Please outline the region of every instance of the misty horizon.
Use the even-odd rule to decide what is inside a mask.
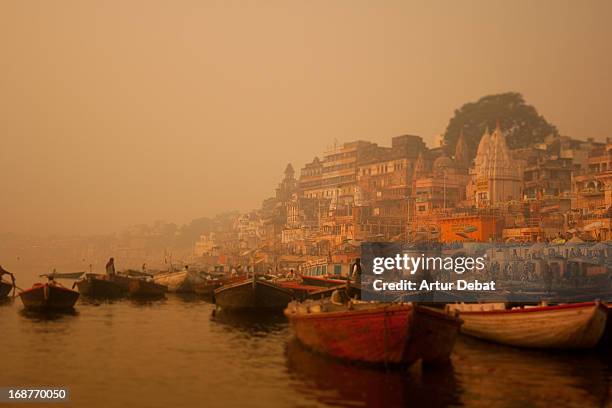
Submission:
[[[0,5],[1,37],[6,62],[1,69],[0,130],[3,134],[0,162],[5,198],[0,205],[0,233],[82,235],[114,233],[133,225],[163,220],[180,225],[197,218],[256,208],[273,193],[288,162],[297,170],[336,142],[366,140],[390,147],[391,138],[402,134],[419,135],[432,148],[456,109],[485,95],[517,91],[563,134],[580,139],[610,137],[611,75],[612,57],[608,51],[612,30],[607,22],[612,6],[608,1],[590,1],[578,4],[544,1],[534,4],[474,2],[470,8],[457,3],[393,2],[377,5],[366,2],[233,4],[183,1],[179,6],[150,1],[144,9],[137,4],[4,2]]]

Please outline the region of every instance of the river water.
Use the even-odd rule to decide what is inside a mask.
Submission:
[[[0,304],[0,386],[62,386],[70,389],[70,402],[60,406],[89,407],[242,407],[391,406],[424,405],[431,407],[452,405],[521,407],[526,406],[611,406],[612,374],[612,357],[604,350],[576,353],[525,351],[460,337],[449,365],[433,369],[416,366],[407,369],[389,371],[360,367],[328,359],[311,353],[295,341],[283,316],[246,316],[214,313],[214,305],[195,296],[168,295],[164,300],[145,302],[126,300],[94,303],[80,299],[73,314],[42,315],[25,312],[19,299]]]

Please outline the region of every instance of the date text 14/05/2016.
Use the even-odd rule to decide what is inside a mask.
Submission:
[[[429,282],[425,280],[418,282],[407,280],[403,280],[392,282],[386,282],[380,279],[373,281],[372,288],[376,291],[401,291],[444,290],[448,291],[453,290],[495,291],[495,282],[491,281],[487,282],[459,280],[455,282],[438,282],[440,281]]]

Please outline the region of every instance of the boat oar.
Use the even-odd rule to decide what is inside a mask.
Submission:
[[[13,288],[13,295],[11,296],[15,297],[16,295],[16,289],[20,289],[18,290],[22,291],[24,290],[20,288],[15,284],[16,280],[13,274],[12,273],[10,274]]]
[[[21,292],[25,291],[23,289],[13,283],[13,297],[16,297],[16,293],[15,289],[17,289],[21,291]]]

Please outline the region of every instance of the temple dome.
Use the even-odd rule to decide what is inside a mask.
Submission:
[[[439,157],[434,161],[433,166],[434,170],[442,170],[456,167],[453,161],[449,156],[443,155]]]

